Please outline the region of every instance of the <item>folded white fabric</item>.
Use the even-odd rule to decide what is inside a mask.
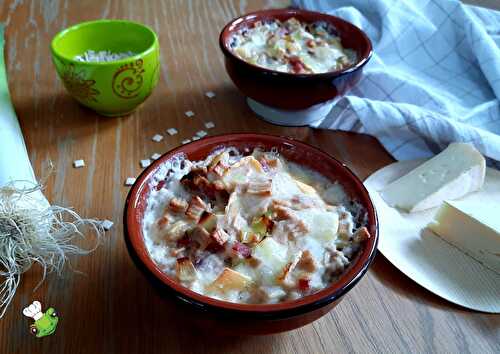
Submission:
[[[315,126],[322,128],[347,130],[367,133],[375,136],[396,159],[412,159],[432,156],[454,141],[469,142],[473,144],[498,167],[500,158],[500,12],[462,4],[456,0],[335,0],[293,0],[296,6],[315,11],[325,12],[345,19],[364,30],[370,38],[374,47],[374,54],[370,62],[365,66],[364,75],[358,85],[342,98],[327,117]]]

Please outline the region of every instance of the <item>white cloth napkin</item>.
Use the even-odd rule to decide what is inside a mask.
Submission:
[[[471,142],[498,168],[500,157],[500,12],[466,5],[454,0],[295,0],[293,5],[310,10],[324,12],[343,18],[364,30],[371,39],[375,54],[365,67],[363,76],[359,84],[344,96],[325,119],[314,125],[321,128],[347,130],[374,135],[397,160],[415,159],[432,156],[454,141]]]

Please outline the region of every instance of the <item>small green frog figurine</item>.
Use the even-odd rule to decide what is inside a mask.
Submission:
[[[30,326],[30,332],[38,338],[50,335],[54,333],[56,329],[59,319],[56,312],[54,308],[50,308],[43,314],[41,304],[39,301],[35,301],[30,305],[23,309],[23,314],[28,317],[33,318],[35,322]]]

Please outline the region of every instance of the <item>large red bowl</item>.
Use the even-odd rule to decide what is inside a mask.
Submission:
[[[350,23],[337,17],[321,13],[295,9],[275,9],[258,11],[237,18],[228,23],[223,29],[219,38],[220,47],[225,56],[225,64],[227,72],[236,86],[241,90],[243,94],[263,104],[277,108],[288,110],[300,110],[308,108],[316,104],[323,103],[343,94],[360,80],[363,66],[368,62],[372,54],[372,43],[362,30]],[[285,21],[292,17],[307,23],[322,21],[329,23],[336,29],[341,40],[343,47],[356,51],[358,61],[352,65],[340,70],[318,74],[301,74],[285,73],[260,67],[249,63],[236,56],[230,48],[231,36],[240,29],[245,28],[258,21],[274,19]]]
[[[248,134],[244,133],[223,135],[206,138],[171,150],[143,171],[130,191],[125,204],[124,217],[125,240],[130,254],[135,263],[160,292],[170,298],[181,300],[177,304],[184,304],[183,317],[192,319],[213,331],[237,334],[265,334],[289,330],[300,327],[317,319],[325,314],[337,304],[342,298],[361,278],[367,270],[375,255],[378,236],[378,227],[376,213],[367,191],[360,180],[343,164],[324,152],[305,143],[287,138],[261,134]],[[178,154],[184,154],[191,160],[203,159],[216,148],[222,146],[233,146],[239,149],[261,147],[268,150],[274,147],[286,158],[317,171],[333,181],[338,181],[352,199],[360,203],[367,212],[368,228],[372,237],[367,240],[351,265],[337,282],[314,294],[292,301],[275,304],[250,305],[233,303],[214,299],[197,293],[181,285],[161,271],[151,258],[146,248],[141,227],[150,187],[148,183],[158,171],[159,167],[166,161]]]

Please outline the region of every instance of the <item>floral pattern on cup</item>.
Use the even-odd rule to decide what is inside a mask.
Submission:
[[[92,79],[88,79],[83,71],[77,71],[74,66],[74,64],[68,64],[65,68],[62,75],[62,79],[67,89],[72,95],[81,100],[88,101],[92,101],[97,102],[96,96],[97,96],[101,93],[94,87],[96,81]]]
[[[143,75],[145,71],[143,67],[143,59],[139,59],[134,62],[131,62],[123,65],[117,70],[113,76],[112,83],[112,89],[114,93],[118,96],[122,98],[128,99],[133,98],[138,96],[143,85]]]

